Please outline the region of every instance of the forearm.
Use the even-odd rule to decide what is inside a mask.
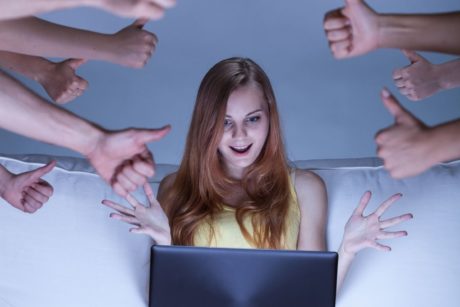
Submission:
[[[455,54],[460,54],[460,41],[456,36],[460,31],[460,12],[451,12],[453,13],[417,15],[415,14],[410,15],[380,14],[379,19],[378,48],[392,48],[418,50],[433,51]]]
[[[0,165],[0,197],[4,198],[4,194],[5,192],[7,183],[10,181],[13,176],[3,165]]]
[[[47,102],[15,80],[0,71],[0,127],[25,136],[41,141],[71,149],[80,153],[86,155],[94,149],[97,143],[104,133],[102,129],[95,125],[86,121],[67,111]]]
[[[347,274],[352,262],[354,258],[354,254],[349,253],[344,250],[343,243],[342,243],[339,248],[338,252],[339,258],[338,258],[337,279],[337,293],[339,293]]]
[[[0,51],[0,67],[17,72],[35,81],[40,82],[43,73],[51,69],[54,63],[42,57],[32,56],[16,53],[5,51]]]
[[[439,84],[442,89],[450,89],[460,87],[460,59],[456,59],[448,62],[437,65],[439,73]]]
[[[65,9],[83,5],[90,5],[91,0],[0,0],[0,7],[2,8],[0,11],[0,20],[10,19],[28,16],[59,9]]]
[[[59,25],[34,17],[28,17],[12,20],[0,21],[0,50],[40,56],[68,58],[77,58],[99,60],[111,60],[113,56],[111,35],[98,33]]]
[[[443,162],[451,160],[460,158],[460,119],[459,119],[430,128],[430,136],[427,142],[431,148],[435,162]]]

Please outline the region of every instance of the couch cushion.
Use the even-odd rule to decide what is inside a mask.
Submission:
[[[105,198],[124,203],[98,176],[86,170],[87,165],[82,159],[68,158],[59,160],[59,166],[68,166],[71,170],[57,167],[43,178],[54,186],[54,196],[39,210],[33,214],[25,214],[0,200],[0,306],[27,307],[31,306],[38,307],[63,306],[69,307],[94,306],[119,306],[146,307],[149,266],[149,248],[152,242],[148,237],[129,233],[129,226],[121,222],[109,219],[109,209],[101,205],[101,200]],[[0,162],[12,172],[17,173],[35,169],[43,164],[22,161],[1,157]],[[29,161],[44,161],[47,157],[27,157]]]
[[[124,203],[92,170],[85,160],[75,158],[58,158],[58,167],[44,178],[55,187],[55,195],[38,211],[32,215],[23,213],[0,200],[0,307],[75,306],[146,307],[150,241],[147,237],[128,233],[129,226],[108,218],[109,209],[99,204],[102,199],[107,198]],[[460,269],[460,241],[457,237],[460,232],[460,161],[438,165],[422,175],[405,180],[395,180],[389,177],[377,158],[304,161],[296,161],[297,167],[311,169],[320,175],[327,184],[329,203],[328,248],[336,251],[342,238],[344,225],[365,190],[371,190],[373,194],[367,213],[373,210],[392,193],[402,192],[404,196],[388,210],[386,217],[412,212],[414,219],[394,229],[406,229],[409,233],[408,237],[386,242],[394,249],[388,253],[367,249],[357,255],[337,301],[338,307],[423,306],[457,306],[460,299],[459,283]],[[33,169],[51,160],[49,156],[22,156],[20,161],[16,158],[0,157],[0,162],[13,172],[21,172]],[[157,175],[150,182],[156,189],[161,178],[177,168],[170,165],[157,165]],[[144,199],[138,190],[139,201]]]
[[[360,252],[353,263],[341,292],[337,298],[337,306],[342,307],[368,306],[377,307],[400,306],[458,306],[460,299],[460,240],[457,236],[460,232],[460,161],[441,164],[418,176],[403,180],[393,180],[384,169],[379,159],[349,159],[337,160],[296,161],[298,167],[311,169],[323,178],[327,186],[329,202],[328,245],[330,250],[337,250],[341,242],[344,226],[364,191],[369,190],[374,194],[365,213],[373,212],[378,205],[392,194],[401,192],[404,196],[393,205],[383,217],[390,217],[410,212],[414,214],[414,219],[391,229],[400,229],[409,231],[407,237],[382,242],[392,247],[392,252],[381,252],[371,249]]]

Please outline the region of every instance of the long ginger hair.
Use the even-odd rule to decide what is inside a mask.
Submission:
[[[221,210],[225,200],[231,198],[236,190],[242,190],[244,196],[235,208],[237,221],[244,236],[254,247],[281,249],[286,224],[285,220],[291,198],[289,186],[289,177],[280,124],[274,93],[267,75],[255,62],[246,58],[231,58],[222,61],[213,66],[204,77],[199,88],[188,134],[183,158],[174,181],[162,199],[171,226],[172,243],[178,245],[194,245],[194,235],[200,223],[207,222],[212,226],[212,217]],[[255,84],[261,89],[268,106],[269,130],[267,138],[259,156],[253,164],[249,166],[241,180],[230,178],[226,173],[218,148],[223,132],[228,98],[233,91],[248,84]],[[250,235],[243,223],[243,218],[247,215],[251,217],[254,233]]]

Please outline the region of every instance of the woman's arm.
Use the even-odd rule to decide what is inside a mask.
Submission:
[[[154,34],[142,29],[148,19],[141,19],[113,34],[105,34],[58,25],[35,17],[28,17],[19,19],[0,21],[0,50],[39,56],[82,59],[107,61],[124,66],[139,68],[144,66],[153,53],[158,39]]]
[[[300,209],[301,215],[300,229],[298,241],[298,250],[321,251],[326,250],[326,237],[327,215],[327,194],[325,185],[323,181],[319,176],[312,172],[303,170],[296,170],[295,188]]]
[[[350,218],[345,228],[344,237],[338,252],[339,256],[337,278],[337,292],[340,290],[350,266],[357,252],[366,247],[371,247],[382,250],[389,250],[389,247],[380,244],[375,240],[393,238],[407,235],[406,231],[388,232],[383,231],[383,229],[396,225],[413,217],[410,213],[382,221],[379,220],[380,216],[384,213],[393,202],[400,198],[399,194],[394,195],[386,201],[373,213],[364,218],[363,213],[369,201],[371,196],[370,192],[366,192],[362,198],[358,206]],[[327,197],[325,184],[319,176],[309,171],[297,170],[295,186],[301,212],[301,221],[298,245],[298,250],[326,250],[327,203]]]
[[[371,198],[371,192],[367,191],[362,197],[359,204],[350,217],[345,227],[343,239],[338,252],[339,256],[337,279],[337,291],[339,291],[343,283],[350,266],[356,254],[361,250],[368,247],[383,251],[391,251],[390,247],[377,242],[377,240],[397,238],[408,235],[406,231],[385,231],[385,229],[399,224],[412,218],[412,214],[406,214],[381,221],[381,217],[392,204],[402,196],[402,194],[395,194],[386,200],[371,214],[364,216],[364,211]]]

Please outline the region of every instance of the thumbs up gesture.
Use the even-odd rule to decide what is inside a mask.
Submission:
[[[382,130],[377,133],[375,139],[378,146],[377,151],[377,155],[384,160],[384,167],[389,171],[391,176],[398,179],[416,175],[431,167],[434,163],[438,162],[436,156],[431,148],[436,147],[435,140],[432,135],[431,129],[401,106],[395,98],[387,89],[383,89],[381,96],[384,105],[390,113],[394,116],[395,120],[393,125]]]
[[[68,59],[58,63],[51,63],[50,69],[41,72],[38,78],[38,82],[42,85],[50,97],[56,102],[60,104],[64,104],[71,101],[82,94],[88,86],[88,82],[76,74],[76,69],[87,61],[83,59]]]
[[[408,50],[403,50],[404,55],[408,58],[411,64],[403,68],[397,70],[393,73],[393,77],[395,84],[399,89],[400,93],[404,95],[409,99],[413,101],[421,100],[430,96],[443,89],[442,81],[443,75],[449,75],[448,71],[443,71],[442,66],[433,64],[423,57],[414,51]]]
[[[22,211],[29,213],[33,213],[44,205],[53,194],[53,187],[47,182],[40,178],[52,170],[57,162],[53,161],[44,166],[31,171],[18,174],[11,174],[6,169],[1,166],[0,177],[0,193],[2,198],[4,199],[14,207]]]
[[[329,12],[325,15],[323,25],[329,44],[332,53],[335,58],[340,59],[352,57],[368,53],[368,52],[378,48],[379,26],[379,15],[373,10],[362,0],[345,0],[345,7],[333,10]]]
[[[113,132],[106,131],[100,136],[91,152],[85,154],[89,161],[104,180],[111,185],[115,192],[124,197],[129,193],[146,183],[148,178],[154,175],[154,162],[153,157],[146,145],[147,143],[160,140],[170,131],[171,127],[169,125],[159,129],[136,129],[134,128]]]
[[[148,19],[142,18],[136,20],[130,25],[124,28],[112,35],[111,40],[110,54],[108,60],[117,64],[133,68],[143,68],[152,55],[156,47],[158,40],[156,35],[143,29],[144,25],[148,22]]]

